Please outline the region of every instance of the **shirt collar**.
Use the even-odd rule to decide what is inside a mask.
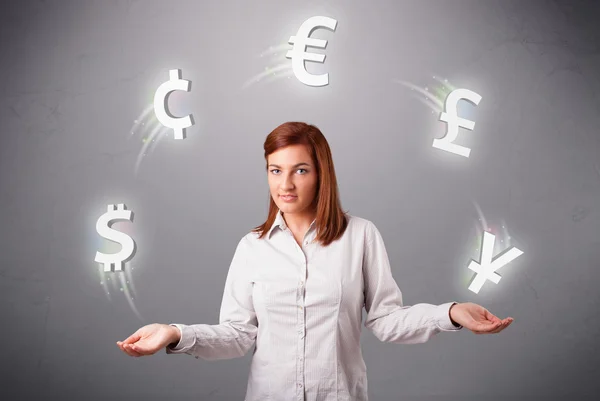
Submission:
[[[270,240],[273,230],[277,227],[278,227],[282,230],[284,230],[288,228],[286,223],[282,215],[282,213],[279,207],[274,221],[271,227],[268,232],[267,236]],[[314,219],[308,229],[310,231],[313,226],[315,225],[316,221],[316,219]]]

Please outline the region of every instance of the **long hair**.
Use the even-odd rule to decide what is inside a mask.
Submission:
[[[264,145],[264,153],[266,170],[268,171],[268,156],[278,150],[287,146],[299,144],[306,146],[316,167],[317,175],[317,188],[314,203],[310,206],[316,206],[317,214],[315,224],[317,228],[317,235],[315,239],[325,247],[342,236],[348,224],[348,217],[342,209],[331,151],[327,141],[322,133],[316,126],[307,124],[303,122],[286,122],[275,128],[266,138]],[[269,191],[269,208],[267,220],[263,224],[252,229],[252,232],[260,232],[259,240],[264,238],[276,218],[278,208]]]

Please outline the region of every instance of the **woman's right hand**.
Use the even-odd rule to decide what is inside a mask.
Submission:
[[[131,356],[137,357],[147,355],[152,355],[170,344],[179,342],[180,338],[179,328],[170,325],[154,323],[142,327],[123,341],[117,341],[117,344],[123,352]]]

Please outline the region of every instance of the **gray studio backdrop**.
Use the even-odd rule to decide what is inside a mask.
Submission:
[[[406,303],[476,302],[502,318],[513,316],[515,322],[501,334],[480,336],[467,331],[440,334],[423,345],[382,344],[363,326],[362,345],[368,369],[369,393],[372,400],[474,400],[589,399],[600,390],[598,365],[600,246],[600,30],[595,27],[600,8],[585,2],[526,1],[97,1],[14,2],[0,11],[1,64],[0,85],[0,301],[2,355],[0,397],[4,400],[70,399],[87,400],[243,400],[251,356],[212,363],[181,354],[128,358],[115,344],[146,323],[216,324],[227,270],[238,240],[266,218],[268,193],[262,146],[267,133],[285,121],[305,121],[319,126],[331,145],[344,209],[374,222],[385,239],[394,275]],[[440,85],[434,76],[482,95],[480,104],[463,109],[476,124],[474,131],[461,130],[456,142],[471,149],[469,159],[431,147],[433,140],[443,136],[447,127],[419,93],[398,81],[429,89]],[[327,40],[324,63],[306,63],[311,74],[329,73],[329,86],[311,87],[300,83],[286,66],[287,41],[308,17],[326,15],[339,21],[336,30],[319,29],[311,36]],[[134,212],[134,222],[117,225],[137,242],[128,275],[103,273],[93,256],[109,242],[98,236],[94,225],[110,203],[123,203]],[[475,258],[484,222],[524,254],[500,270],[500,283],[486,283],[478,294],[468,290],[470,258]],[[191,91],[171,95],[172,109],[179,115],[192,114],[196,123],[177,141],[160,131],[144,113],[152,103],[153,93],[175,67],[192,83]]]

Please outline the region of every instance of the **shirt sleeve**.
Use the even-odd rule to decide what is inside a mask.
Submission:
[[[402,293],[392,275],[390,263],[382,237],[375,225],[369,221],[366,235],[363,265],[363,271],[365,306],[367,316],[364,324],[379,340],[384,342],[413,344],[427,342],[433,335],[443,331],[459,331],[463,326],[455,326],[450,319],[449,311],[452,304],[457,302],[450,302],[439,305],[421,303],[410,306],[403,306]]]
[[[245,236],[238,244],[227,274],[220,311],[219,324],[214,325],[202,324],[189,325],[177,323],[169,324],[181,330],[181,339],[174,347],[166,346],[166,354],[172,354],[184,353],[207,360],[229,359],[244,356],[255,343],[258,330],[258,323],[252,300],[252,286],[246,264],[248,248],[247,240]]]

